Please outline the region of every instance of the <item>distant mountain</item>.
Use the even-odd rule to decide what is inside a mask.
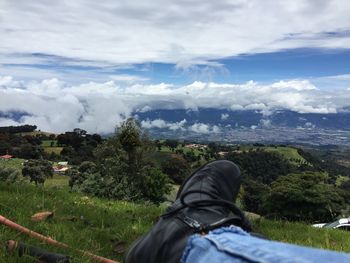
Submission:
[[[192,111],[180,109],[174,110],[155,110],[144,112],[139,112],[135,113],[140,121],[145,120],[153,120],[160,119],[169,122],[178,122],[186,119],[186,124],[191,125],[197,123],[203,123],[211,125],[215,125],[237,127],[248,127],[255,126],[263,128],[274,127],[299,128],[315,128],[335,130],[350,130],[350,111],[331,114],[307,113],[299,113],[287,110],[281,110],[273,112],[269,115],[265,115],[260,112],[252,110],[238,111],[233,111],[222,109],[206,109],[202,108],[197,111]]]
[[[31,115],[25,112],[19,111],[14,111],[4,112],[0,111],[0,118],[6,118],[10,119],[14,121],[19,121],[22,117],[26,116],[30,116]]]
[[[197,141],[214,141],[232,143],[250,143],[254,142],[275,143],[301,144],[316,145],[341,145],[350,147],[350,109],[345,109],[340,112],[332,114],[304,113],[300,113],[287,110],[280,110],[264,114],[256,110],[234,111],[223,109],[201,108],[195,111],[182,109],[170,110],[152,110],[144,112],[134,112],[133,116],[137,118],[141,123],[143,127],[148,129],[153,138],[163,138],[186,139]],[[0,118],[9,118],[16,121],[29,114],[22,112],[0,113]],[[75,127],[80,127],[78,122]],[[111,134],[103,134],[108,137]]]

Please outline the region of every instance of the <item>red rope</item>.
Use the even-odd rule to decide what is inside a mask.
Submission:
[[[18,224],[0,215],[0,223],[12,229],[16,230],[34,238],[47,242],[47,243],[58,247],[65,248],[70,248],[68,245],[45,236],[33,231]],[[84,255],[97,262],[104,263],[120,263],[116,261],[115,261],[99,256],[93,254],[89,252],[77,249],[73,249],[76,251]]]

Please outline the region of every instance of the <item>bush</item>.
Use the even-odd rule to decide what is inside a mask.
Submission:
[[[107,140],[97,147],[94,152],[96,163],[90,162],[83,162],[78,169],[72,169],[69,173],[71,178],[69,183],[72,188],[95,196],[115,199],[119,199],[131,201],[148,201],[158,203],[164,200],[164,195],[170,192],[170,179],[160,171],[145,161],[145,156],[152,148],[147,136],[133,119],[127,119],[117,131],[115,136]]]
[[[163,201],[164,201],[164,196],[165,194],[169,194],[171,189],[170,184],[170,180],[166,174],[162,173],[159,169],[152,167],[146,167],[143,169],[144,175],[144,182],[143,186],[144,186],[142,191],[145,198],[150,200],[155,203],[159,203]]]
[[[264,208],[266,200],[267,197],[270,191],[269,187],[259,182],[251,180],[247,180],[243,182],[243,188],[244,190],[242,198],[242,202],[244,207],[247,211],[256,213],[261,214],[265,214],[265,210]]]
[[[0,167],[0,181],[1,181],[9,183],[14,183],[20,179],[21,173],[16,169],[8,167]]]
[[[141,181],[135,181],[127,172],[127,164],[117,157],[105,159],[105,161],[97,165],[91,162],[85,162],[80,165],[78,169],[71,169],[68,175],[71,177],[69,184],[73,190],[78,190],[91,195],[112,199],[132,201],[148,200],[155,203],[158,203],[164,200],[164,195],[170,193],[170,179],[158,169],[150,166],[144,166],[140,173]]]
[[[161,166],[163,173],[167,174],[176,184],[181,184],[188,175],[189,174],[191,169],[188,163],[182,156],[176,155],[172,155],[170,159],[162,163]]]
[[[344,199],[338,194],[338,190],[332,185],[326,183],[327,177],[324,173],[308,172],[300,174],[290,174],[286,176],[279,177],[271,186],[271,192],[267,199],[267,209],[277,217],[292,220],[315,221],[328,221],[332,220],[337,216],[341,214],[341,210],[344,205]]]
[[[274,181],[280,176],[285,175],[292,172],[293,167],[291,165],[288,160],[284,159],[280,154],[262,151],[251,151],[247,152],[239,153],[234,152],[230,152],[227,157],[228,160],[232,161],[237,164],[240,168],[242,173],[248,177],[254,180],[264,184],[269,185]]]
[[[30,182],[34,182],[36,185],[39,184],[44,184],[45,180],[48,178],[53,176],[53,171],[51,163],[45,160],[28,160],[24,165],[23,170],[22,168],[22,173],[24,177],[29,177],[30,181]]]

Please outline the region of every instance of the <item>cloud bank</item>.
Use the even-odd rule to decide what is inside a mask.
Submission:
[[[0,57],[3,64],[45,64],[54,58],[66,58],[61,63],[65,66],[107,66],[111,65],[156,62],[177,64],[181,69],[196,64],[216,64],[212,60],[243,54],[250,54],[305,47],[316,48],[350,48],[350,4],[348,0],[296,0],[292,1],[274,0],[238,0],[196,1],[146,0],[139,2],[124,0],[116,1],[112,0],[98,1],[89,0],[59,1],[44,0],[38,1],[20,1],[2,0],[0,4]],[[32,56],[36,54],[44,54],[52,57]]]
[[[0,78],[0,126],[20,124],[36,124],[40,129],[49,131],[58,132],[66,131],[78,127],[85,129],[91,132],[108,133],[113,131],[116,125],[129,116],[135,113],[155,109],[182,109],[215,108],[235,110],[257,110],[267,116],[273,111],[279,109],[286,109],[302,113],[335,113],[350,105],[350,91],[346,89],[332,91],[320,90],[308,80],[286,80],[268,84],[262,84],[252,81],[242,84],[227,84],[194,82],[189,85],[179,86],[163,83],[156,84],[136,83],[119,83],[112,81],[101,83],[92,82],[76,85],[67,84],[57,79],[48,79],[40,82],[36,81],[26,82],[8,76]],[[173,130],[182,129],[186,126],[186,120],[176,123],[167,123],[161,119],[143,121],[142,125],[147,128],[155,127]],[[219,127],[212,127],[198,122],[189,128],[194,132],[219,132]],[[16,112],[21,112],[21,117],[17,119],[13,117]],[[221,116],[222,120],[228,116]],[[262,123],[262,125],[269,125],[269,123]]]

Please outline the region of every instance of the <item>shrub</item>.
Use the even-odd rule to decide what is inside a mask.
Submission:
[[[169,193],[170,189],[170,179],[160,171],[145,161],[145,156],[152,148],[147,136],[133,119],[129,119],[123,123],[114,136],[107,140],[96,148],[94,152],[96,163],[90,162],[83,162],[78,169],[72,169],[69,174],[71,178],[70,185],[73,189],[79,190],[89,194],[101,197],[133,201],[148,200],[155,203],[161,202],[165,194]]]
[[[191,169],[188,163],[182,156],[176,155],[172,155],[170,159],[166,161],[161,164],[162,171],[166,174],[177,184],[181,184],[190,172]]]
[[[159,203],[163,201],[164,201],[164,194],[169,194],[171,189],[170,184],[170,180],[166,174],[162,173],[159,169],[152,167],[146,167],[143,169],[144,177],[144,182],[142,191],[145,198],[155,203]]]
[[[29,177],[30,181],[30,182],[34,182],[36,185],[39,184],[44,184],[45,180],[48,178],[53,176],[53,171],[51,163],[45,160],[28,160],[24,165],[23,170],[22,168],[22,173],[24,177]]]
[[[9,183],[13,183],[19,180],[20,176],[21,176],[20,172],[16,169],[8,167],[0,167],[0,181],[1,181]]]
[[[243,188],[244,190],[242,198],[242,202],[245,209],[245,210],[256,213],[260,214],[264,214],[265,212],[264,206],[265,206],[266,199],[269,193],[270,189],[269,187],[257,181],[249,180],[245,180],[243,183]]]
[[[271,186],[271,192],[267,199],[267,207],[270,212],[276,215],[276,217],[290,219],[288,220],[321,221],[328,221],[339,215],[344,205],[344,200],[338,193],[337,189],[332,185],[326,183],[327,177],[324,173],[310,172],[306,172],[299,174],[290,174],[286,176],[279,177]]]

